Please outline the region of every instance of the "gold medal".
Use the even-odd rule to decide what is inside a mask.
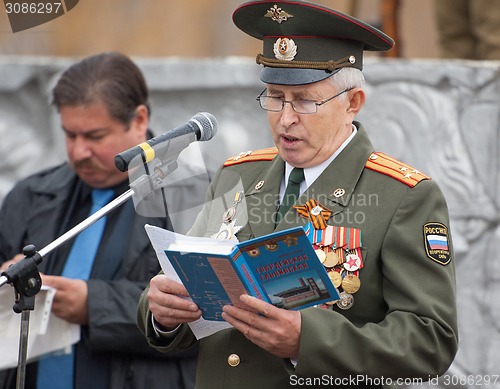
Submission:
[[[324,266],[328,268],[332,268],[336,265],[338,264],[339,258],[337,254],[333,251],[329,251],[326,255],[326,259],[323,263]]]
[[[355,293],[359,290],[360,286],[360,281],[359,277],[353,274],[347,274],[342,280],[342,287],[345,292],[350,294],[354,294]]]
[[[338,300],[336,304],[339,308],[344,310],[348,309],[352,307],[354,302],[354,299],[352,295],[344,291],[340,293],[340,300]]]
[[[337,272],[333,270],[328,272],[328,275],[333,284],[337,289],[342,283],[342,279],[341,275]]]
[[[322,264],[324,263],[326,259],[326,255],[324,251],[320,249],[316,249],[315,251],[318,257],[318,258]]]

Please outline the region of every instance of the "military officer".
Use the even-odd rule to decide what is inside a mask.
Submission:
[[[163,351],[188,348],[198,342],[200,346],[196,388],[281,388],[301,385],[371,387],[401,383],[408,379],[427,380],[445,372],[451,363],[457,350],[457,336],[454,264],[446,202],[437,184],[418,170],[374,149],[362,124],[354,120],[365,102],[362,71],[363,51],[368,50],[389,50],[394,41],[382,32],[352,17],[322,6],[295,0],[283,1],[252,1],[237,7],[232,20],[244,32],[263,41],[263,53],[257,56],[265,89],[257,98],[261,107],[267,111],[275,147],[229,158],[216,174],[207,193],[207,202],[189,233],[193,235],[245,240],[300,225],[304,228],[342,298],[324,305],[297,311],[285,310],[246,295],[240,297],[249,310],[226,305],[223,318],[233,326],[197,341],[187,325],[202,315],[197,306],[184,298],[188,294],[183,286],[160,274],[153,279],[141,298],[138,313],[138,324],[152,346]]]

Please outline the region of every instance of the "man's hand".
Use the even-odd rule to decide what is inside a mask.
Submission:
[[[150,309],[157,323],[161,325],[163,330],[170,330],[174,329],[180,324],[195,321],[201,317],[201,311],[195,303],[185,298],[189,296],[188,292],[183,285],[170,279],[166,276],[162,274],[154,277],[150,283],[150,288],[147,295]]]
[[[6,261],[0,265],[0,273],[1,273],[6,270],[7,270],[8,267],[20,261],[20,260],[25,258],[25,255],[21,254],[17,254],[12,258],[10,260]]]
[[[278,308],[259,299],[246,295],[241,295],[240,300],[249,307],[249,311],[233,306],[227,305],[223,307],[223,318],[241,332],[245,337],[258,346],[279,357],[293,359],[298,357],[301,331],[301,314],[297,311],[287,310]]]
[[[72,323],[83,325],[88,324],[88,308],[87,304],[88,298],[88,289],[86,281],[58,276],[54,276],[41,274],[43,284],[55,288],[56,290],[52,306],[52,312],[60,318]]]

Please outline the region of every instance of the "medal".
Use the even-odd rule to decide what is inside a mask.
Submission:
[[[224,223],[223,222],[218,232],[212,235],[211,237],[216,239],[223,240],[229,240],[233,238],[235,234],[241,230],[242,226],[235,226],[236,219],[232,221],[232,222],[228,224]]]
[[[342,283],[342,278],[341,274],[335,271],[336,270],[332,270],[328,272],[328,275],[333,284],[337,289]]]
[[[228,240],[232,238],[233,234],[228,225],[222,224],[218,232],[217,233],[212,235],[211,237],[220,240]]]
[[[354,299],[352,295],[344,291],[340,293],[340,298],[341,299],[336,302],[337,306],[341,309],[346,310],[352,307],[354,302]]]
[[[354,294],[355,293],[359,290],[360,286],[360,281],[359,277],[353,274],[347,274],[342,280],[341,284],[342,284],[343,291],[350,294]]]
[[[310,215],[316,216],[320,215],[323,210],[320,205],[317,206],[311,209],[310,213],[312,214]]]
[[[326,259],[323,263],[323,265],[327,268],[332,268],[337,265],[338,261],[338,257],[336,253],[332,251],[329,251],[326,255]]]
[[[326,256],[325,252],[324,251],[320,249],[316,249],[315,251],[318,257],[319,261],[323,264],[325,262]]]
[[[313,225],[316,230],[324,230],[327,226],[327,222],[333,213],[332,211],[314,199],[311,199],[302,206],[293,206],[297,211],[300,216],[305,218],[311,221]]]
[[[233,205],[225,211],[222,218],[223,220],[218,232],[212,235],[211,237],[216,239],[223,240],[229,240],[233,238],[237,232],[241,230],[242,226],[235,226],[236,220],[237,206],[241,201],[243,196],[243,192],[241,191],[236,193],[233,201]]]
[[[294,206],[300,216],[309,220],[305,227],[309,240],[316,250],[315,251],[320,261],[326,269],[330,280],[340,293],[340,299],[323,304],[321,308],[332,309],[335,305],[342,310],[346,310],[352,307],[354,303],[354,295],[360,288],[360,280],[357,273],[364,267],[362,256],[362,238],[360,229],[349,227],[326,225],[333,212],[314,199],[310,199],[304,205]],[[334,192],[335,197],[340,198],[345,194],[345,190],[341,188]]]
[[[348,271],[352,272],[360,269],[361,265],[361,260],[357,254],[351,254],[351,253],[346,255],[346,258],[344,264],[344,268]]]
[[[295,236],[287,235],[283,240],[283,241],[285,245],[286,243],[287,247],[291,247],[291,246],[299,244],[298,243],[298,238]]]
[[[265,246],[267,250],[273,252],[277,250],[278,250],[278,244],[276,243],[266,243]]]
[[[236,214],[236,207],[232,206],[227,210],[226,211],[223,216],[223,221],[226,223],[228,223],[232,221]]]
[[[248,254],[252,257],[256,257],[260,255],[260,249],[256,247],[257,248],[254,248],[248,251]]]

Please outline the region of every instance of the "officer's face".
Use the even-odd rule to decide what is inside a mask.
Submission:
[[[306,168],[316,166],[327,160],[352,133],[352,121],[363,104],[364,100],[364,93],[359,88],[355,88],[324,104],[317,107],[317,112],[312,114],[300,114],[294,111],[291,104],[286,104],[281,112],[268,112],[268,116],[274,141],[282,158],[293,166]],[[318,102],[329,98],[342,91],[337,91],[329,79],[311,84],[295,86],[273,85],[267,84],[267,95],[281,98],[287,101],[299,99],[314,100]]]
[[[148,124],[147,108],[141,105],[137,108],[135,117],[128,126],[110,116],[104,104],[98,102],[87,106],[64,106],[60,108],[61,123],[65,135],[68,158],[70,163],[80,178],[89,185],[95,188],[103,188],[113,186],[121,182],[127,178],[127,173],[122,173],[115,167],[114,160],[115,155],[146,140],[146,135]]]

